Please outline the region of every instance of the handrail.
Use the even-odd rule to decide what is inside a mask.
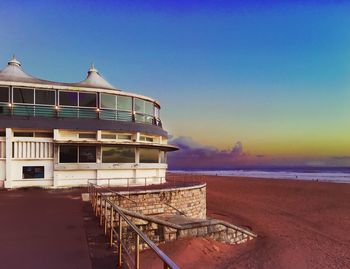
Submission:
[[[121,267],[122,265],[122,255],[123,251],[122,242],[122,221],[124,220],[132,229],[136,233],[135,256],[135,262],[134,267],[138,269],[140,268],[139,261],[140,263],[139,255],[140,247],[139,249],[140,244],[139,240],[141,236],[141,238],[149,247],[162,261],[165,269],[179,269],[179,267],[161,250],[125,215],[121,208],[117,206],[102,192],[92,184],[89,184],[88,190],[91,195],[91,202],[95,212],[96,216],[100,213],[100,225],[104,224],[105,230],[105,234],[107,234],[107,229],[109,224],[110,234],[110,244],[112,247],[114,240],[114,236],[116,235],[117,239],[116,241],[118,249],[118,266]],[[113,228],[114,222],[114,215],[116,212],[119,216],[119,227],[118,232]],[[107,212],[107,211],[109,208],[109,218]],[[110,205],[108,209],[107,203]],[[103,217],[103,211],[105,215]],[[103,205],[103,200],[104,202],[104,208]]]
[[[97,186],[99,189],[103,189],[109,191],[109,192],[114,194],[118,196],[126,199],[137,205],[137,202],[136,201],[132,199],[127,196],[117,192],[107,187],[97,185],[90,183],[91,184],[96,188]]]

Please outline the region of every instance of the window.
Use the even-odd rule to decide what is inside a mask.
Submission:
[[[154,106],[152,102],[145,101],[145,114],[152,115],[154,114],[153,108]]]
[[[153,142],[154,142],[154,138],[145,136],[140,136],[140,141]]]
[[[148,149],[140,148],[139,152],[140,154],[140,163],[158,163],[159,161],[159,150],[155,149]]]
[[[7,87],[0,87],[0,102],[7,102],[5,103],[9,102],[9,88]]]
[[[112,140],[116,139],[116,135],[112,134],[101,134],[101,138],[104,139],[114,139]]]
[[[36,104],[49,105],[55,105],[55,91],[49,90],[35,90],[35,102]]]
[[[120,134],[119,136],[118,134],[118,139],[123,140],[131,140],[132,138],[132,136],[130,135]]]
[[[158,120],[160,117],[160,108],[156,106],[155,107],[155,116]]]
[[[6,132],[4,131],[0,131],[0,137],[5,137],[6,136]]]
[[[42,138],[53,138],[53,133],[47,132],[35,132],[35,137]]]
[[[14,136],[17,137],[34,137],[34,133],[32,132],[14,132]]]
[[[79,133],[79,138],[92,139],[96,139],[96,134],[94,133]]]
[[[62,163],[77,163],[78,161],[78,147],[76,146],[60,146],[59,158],[59,162]]]
[[[114,109],[116,109],[117,99],[115,95],[107,94],[101,94],[101,108]]]
[[[79,93],[79,106],[82,107],[96,107],[96,94],[94,93]]]
[[[60,105],[71,106],[77,106],[78,104],[77,96],[77,92],[73,92],[61,91],[59,93],[59,103]]]
[[[166,157],[166,152],[164,151],[160,151],[160,163],[166,163],[167,159],[166,160],[167,155]]]
[[[105,163],[134,163],[135,161],[135,149],[131,147],[110,146],[102,146],[102,162]]]
[[[95,163],[96,161],[96,147],[94,146],[79,146],[79,163]]]
[[[15,103],[19,103],[34,104],[34,89],[17,88],[13,88],[13,102]]]
[[[131,111],[132,109],[132,98],[127,96],[118,96],[117,99],[117,109],[120,110],[124,110]]]
[[[146,101],[141,99],[135,98],[135,109],[136,113],[146,114],[148,115],[152,115],[153,117],[154,111],[153,113],[153,108],[154,106],[152,102]]]
[[[44,166],[23,166],[22,171],[22,175],[23,179],[43,178],[44,178]]]

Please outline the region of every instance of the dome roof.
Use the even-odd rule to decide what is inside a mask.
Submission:
[[[55,82],[36,78],[28,74],[22,69],[21,64],[16,58],[14,54],[12,58],[8,63],[7,66],[0,71],[0,81],[22,82],[43,84],[50,85],[59,85],[66,86],[81,87],[98,88],[119,90],[112,85],[103,78],[95,67],[92,64],[88,72],[88,74],[86,79],[80,82],[75,83],[71,83]]]
[[[76,83],[82,86],[91,87],[111,88],[116,89],[100,75],[97,69],[96,70],[93,64],[91,64],[90,68],[89,68],[87,77],[85,80],[78,83]]]
[[[8,64],[5,68],[0,71],[0,80],[9,80],[13,81],[25,79],[26,80],[36,79],[24,72],[21,66],[21,64],[16,58],[14,54],[12,58],[8,63]]]

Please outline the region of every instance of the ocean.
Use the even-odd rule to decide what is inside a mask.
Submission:
[[[302,180],[319,181],[339,183],[350,183],[350,167],[321,167],[323,168],[315,167],[310,167],[286,168],[280,167],[278,168],[256,168],[228,170],[171,170],[168,172],[178,173],[197,174],[206,175],[229,176],[261,178],[283,179]]]

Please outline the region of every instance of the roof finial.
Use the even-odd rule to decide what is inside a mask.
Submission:
[[[21,66],[21,64],[16,58],[15,54],[13,54],[12,58],[8,63],[8,65],[12,65]]]
[[[90,65],[90,67],[88,71],[88,73],[94,72],[98,73],[98,70],[94,67],[94,63],[92,62]]]

